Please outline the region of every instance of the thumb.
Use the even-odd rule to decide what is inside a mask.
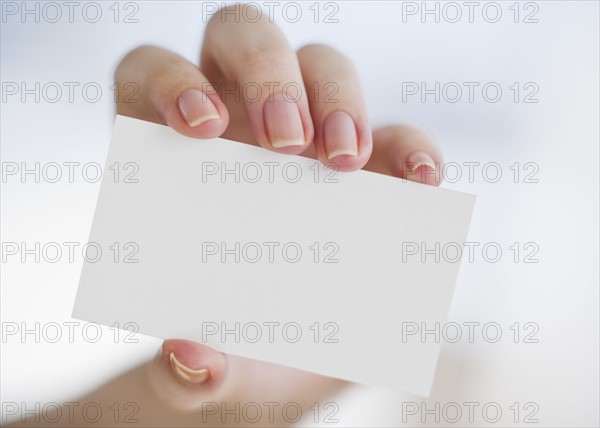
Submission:
[[[174,408],[184,411],[191,411],[199,409],[205,401],[210,400],[214,401],[214,397],[220,393],[228,376],[228,359],[226,355],[202,344],[185,340],[166,340],[150,365],[150,381],[158,397]]]

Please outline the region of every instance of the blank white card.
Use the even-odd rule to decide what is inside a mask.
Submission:
[[[162,338],[185,338],[205,343],[223,352],[258,359],[342,379],[429,396],[441,345],[432,334],[420,334],[446,322],[475,196],[363,171],[339,173],[307,158],[273,153],[261,148],[221,139],[201,140],[184,137],[168,127],[117,116],[73,313],[74,317],[108,325],[132,323],[142,333]]]

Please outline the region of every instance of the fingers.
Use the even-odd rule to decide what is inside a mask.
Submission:
[[[308,45],[295,54],[277,27],[262,16],[258,21],[236,20],[239,5],[219,10],[208,23],[202,54],[202,63],[206,76],[194,65],[176,54],[157,47],[143,46],[129,53],[117,68],[115,78],[118,89],[134,86],[134,97],[118,96],[118,113],[168,125],[184,135],[197,138],[214,138],[227,131],[226,137],[259,145],[278,152],[316,157],[324,164],[333,163],[342,172],[361,168],[428,184],[439,185],[441,181],[441,157],[436,147],[422,132],[404,126],[392,126],[371,132],[359,83],[353,66],[343,55],[331,48],[320,45]],[[229,103],[224,97],[230,94],[222,83],[235,83],[239,97],[239,90],[255,89],[253,98],[244,93],[242,102]],[[230,112],[234,121],[228,130]]]
[[[360,169],[367,163],[372,151],[372,135],[360,86],[354,67],[348,59],[334,49],[323,45],[310,45],[301,49],[298,54],[302,73],[307,90],[315,132],[314,143],[318,159],[325,164],[334,163],[340,171],[350,171]]]
[[[364,169],[380,173],[399,177],[414,181],[436,186],[440,184],[443,178],[441,173],[443,165],[441,156],[436,146],[425,133],[416,129],[404,126],[391,126],[379,129],[373,132],[374,147],[373,154]]]
[[[226,355],[211,348],[194,342],[183,340],[166,340],[156,356],[150,367],[150,377],[152,385],[159,397],[173,407],[183,411],[190,411],[200,408],[205,400],[220,389],[226,381],[228,373],[228,360]]]
[[[174,53],[157,47],[143,46],[130,52],[120,63],[115,74],[116,86],[122,91],[129,90],[129,96],[118,96],[117,112],[124,115],[168,125],[186,136],[198,138],[211,138],[220,136],[227,127],[229,118],[227,110],[205,77],[196,66]]]
[[[266,148],[289,154],[300,154],[311,144],[314,132],[300,67],[296,55],[277,26],[269,22],[268,17],[264,16],[256,22],[236,19],[235,9],[243,6],[238,5],[221,9],[212,17],[207,26],[202,53],[202,66],[212,78],[220,74],[223,81],[234,82],[237,88],[244,91],[243,103],[256,143]],[[225,88],[217,87],[217,91],[223,92]],[[246,14],[250,7],[246,6]]]

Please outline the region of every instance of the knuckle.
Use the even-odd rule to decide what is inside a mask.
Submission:
[[[301,47],[298,51],[298,53],[302,53],[301,52],[305,53],[320,52],[324,51],[335,50],[334,49],[327,45],[320,43],[310,43]]]
[[[351,78],[356,75],[356,70],[353,63],[346,55],[334,48],[324,44],[312,43],[304,46],[296,52],[301,61],[305,63],[317,63],[316,69],[320,75],[325,75],[330,77],[347,78]]]
[[[383,128],[379,131],[386,137],[384,139],[389,142],[389,144],[401,146],[408,142],[423,144],[427,145],[431,144],[431,137],[424,131],[422,129],[410,126],[397,124],[399,125],[391,125]]]
[[[146,84],[150,86],[150,87],[159,88],[170,82],[171,83],[176,80],[180,73],[179,74],[180,65],[173,63],[168,62],[164,63],[158,64],[147,71]]]
[[[243,63],[249,68],[252,69],[271,70],[275,68],[284,61],[284,56],[279,48],[276,46],[268,44],[261,44],[247,49],[244,53]]]
[[[217,23],[226,24],[237,24],[247,21],[253,23],[269,21],[264,15],[261,9],[254,4],[250,3],[237,3],[221,7],[212,15],[208,23],[209,25]]]
[[[300,48],[297,52],[300,55],[307,55],[334,58],[336,62],[343,61],[341,62],[351,63],[350,59],[344,54],[335,48],[325,44],[319,43],[310,43]]]

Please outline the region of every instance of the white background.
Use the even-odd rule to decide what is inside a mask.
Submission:
[[[348,55],[358,67],[373,126],[397,122],[423,127],[438,141],[447,162],[497,162],[504,176],[495,184],[485,179],[479,166],[471,183],[464,168],[462,179],[444,186],[479,195],[468,241],[499,243],[505,251],[499,263],[488,263],[476,252],[474,264],[464,260],[448,320],[458,322],[497,322],[504,332],[498,343],[488,343],[479,333],[473,342],[444,343],[429,407],[450,402],[498,402],[505,413],[501,426],[515,425],[509,405],[533,402],[539,409],[535,426],[598,426],[598,71],[598,2],[538,2],[537,23],[515,23],[511,2],[500,2],[503,15],[497,24],[487,23],[478,7],[470,24],[464,5],[462,19],[457,24],[418,15],[403,18],[401,2],[339,2],[338,23],[316,23],[306,3],[299,23],[286,22],[279,8],[274,16],[295,48],[311,42],[329,43]],[[105,162],[114,112],[110,88],[115,65],[126,52],[143,43],[167,47],[196,62],[204,27],[201,4],[190,2],[138,2],[137,23],[114,23],[110,3],[102,4],[103,18],[97,23],[87,23],[77,11],[73,24],[65,17],[56,24],[10,16],[1,25],[1,81],[42,85],[51,82],[98,82],[104,91],[98,103],[85,102],[78,91],[72,104],[65,95],[57,104],[12,96],[1,101],[2,162]],[[1,357],[1,402],[60,402],[79,396],[125,370],[150,358],[161,343],[159,339],[139,337],[139,344],[112,343],[113,330],[103,329],[103,339],[94,345],[83,340],[80,327],[74,344],[64,338],[57,343],[15,336],[3,338]],[[2,183],[2,242],[87,241],[99,184],[90,184],[76,176],[76,182],[38,183],[11,178]],[[2,265],[1,323],[44,323],[69,321],[81,263],[22,263],[15,256]],[[402,425],[402,402],[423,402],[423,398],[355,385],[334,399],[340,404],[339,425]],[[504,91],[498,103],[486,102],[477,90],[472,104],[465,93],[458,103],[411,97],[402,102],[402,82],[434,83],[497,82]],[[513,263],[510,244],[536,242],[538,264]],[[539,88],[535,103],[513,102],[512,83],[534,82]],[[536,323],[538,343],[514,343],[511,324]],[[523,183],[523,165],[529,161],[538,165],[537,183]],[[517,161],[522,166],[518,184],[509,168]],[[419,416],[410,416],[407,425],[420,425]],[[430,415],[425,425],[446,425],[436,423]],[[486,422],[477,414],[476,426]],[[471,425],[465,417],[457,425]],[[527,412],[521,411],[519,425]]]

